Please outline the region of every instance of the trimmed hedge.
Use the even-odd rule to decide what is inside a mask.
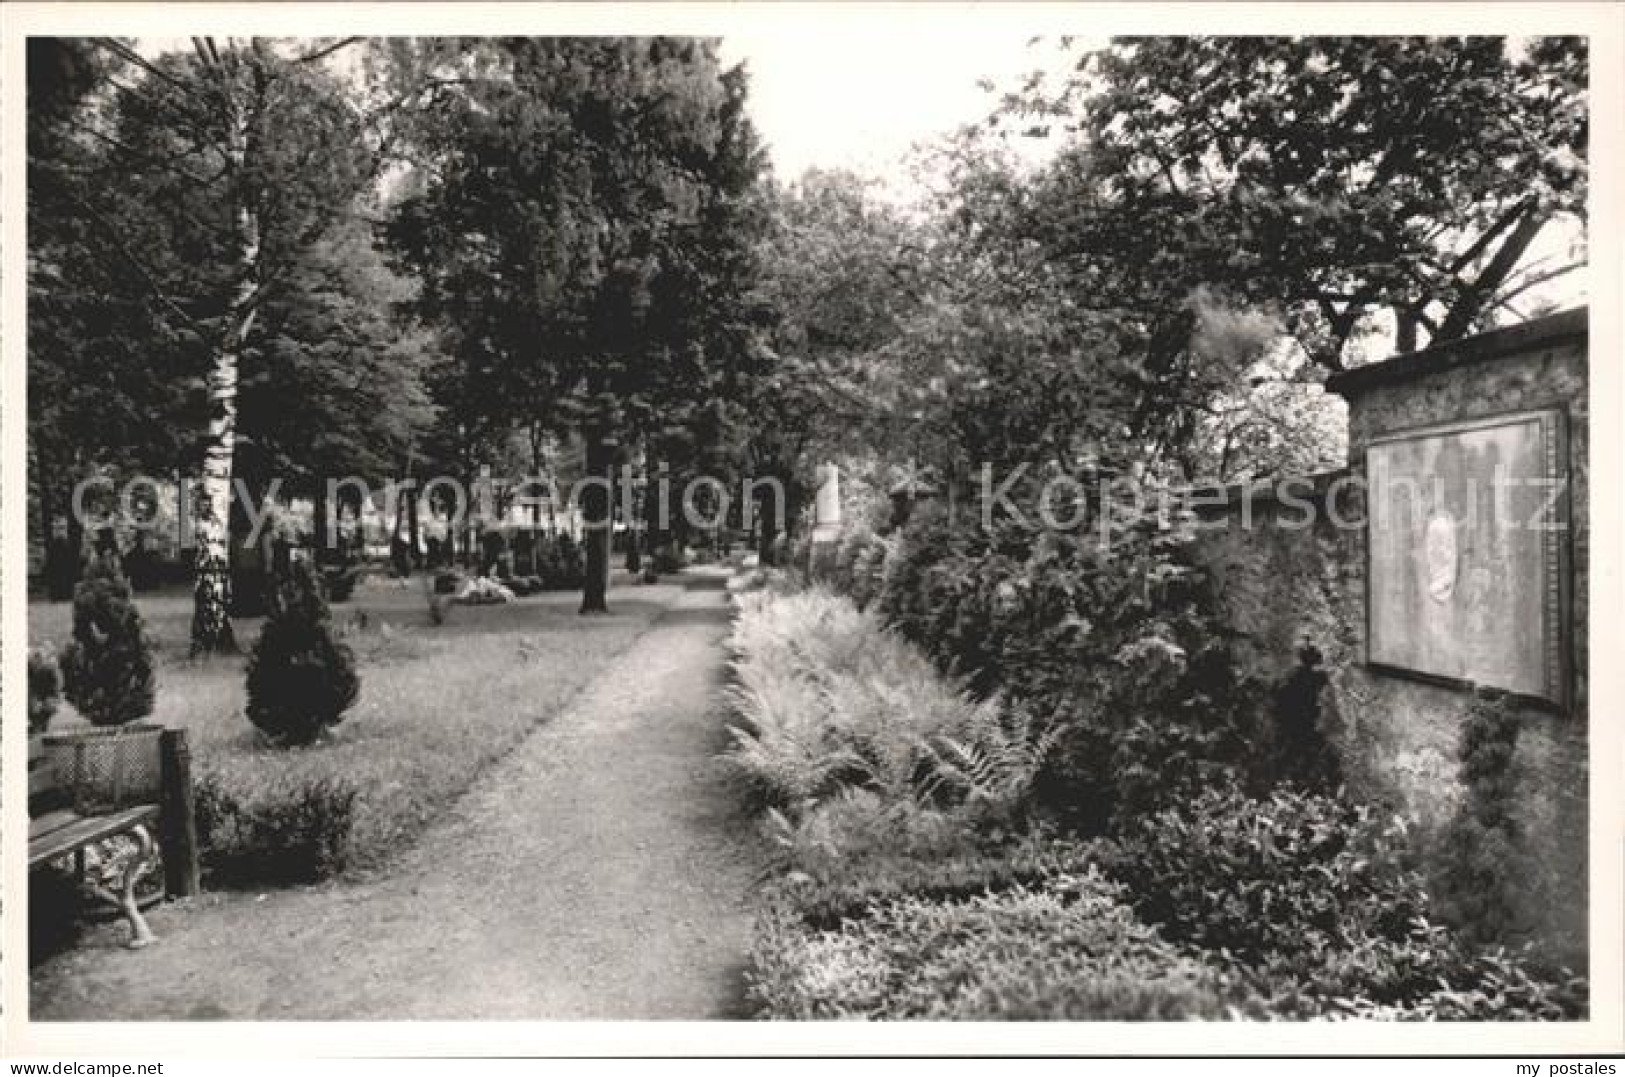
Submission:
[[[349,861],[352,828],[358,791],[341,779],[325,776],[302,776],[241,768],[228,780],[208,772],[199,775],[194,791],[202,867],[209,885],[235,887],[313,883],[342,873]]]

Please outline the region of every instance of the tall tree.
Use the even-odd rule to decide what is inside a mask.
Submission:
[[[68,498],[77,482],[97,472],[168,474],[179,465],[183,441],[174,422],[153,422],[153,416],[176,416],[184,404],[184,379],[197,367],[189,341],[171,335],[146,298],[144,280],[127,260],[109,256],[104,221],[120,220],[129,207],[109,165],[111,149],[104,124],[110,104],[105,88],[121,61],[90,41],[30,37],[28,47],[29,402],[28,415],[30,483],[53,598],[69,598],[79,567],[82,537]]]
[[[1274,317],[1300,349],[1294,380],[1311,381],[1354,360],[1369,335],[1389,331],[1400,349],[1453,339],[1519,312],[1520,297],[1577,265],[1558,242],[1556,257],[1536,257],[1537,239],[1563,227],[1584,243],[1587,57],[1585,41],[1561,38],[1519,43],[1502,38],[1176,38],[1124,39],[1085,54],[1058,88],[1035,83],[1006,98],[1004,118],[1044,134],[1065,126],[1075,137],[1021,198],[1019,236],[1038,266],[1067,280],[1080,305],[1143,328],[1139,437],[1178,456],[1190,444],[1212,393],[1234,389],[1235,368],[1207,363],[1191,348],[1205,303]]]
[[[812,488],[816,465],[859,444],[894,464],[919,455],[918,428],[908,377],[892,377],[895,356],[885,354],[919,313],[931,287],[928,248],[936,234],[931,226],[914,221],[876,190],[877,184],[852,172],[813,170],[771,192],[771,225],[763,236],[758,299],[773,321],[770,338],[774,359],[756,384],[751,409],[754,424],[747,445],[752,476],[775,483],[783,492],[782,519],[773,519],[766,503],[774,488],[764,485],[757,550],[764,564],[772,562],[776,529],[794,527]]]
[[[95,139],[106,144],[106,172],[78,208],[96,228],[96,241],[111,247],[144,287],[141,296],[168,336],[185,338],[202,358],[201,385],[206,415],[197,451],[202,471],[194,524],[197,554],[192,650],[199,653],[234,649],[229,618],[229,519],[243,358],[252,350],[267,296],[285,285],[296,258],[350,210],[368,173],[355,114],[337,82],[317,63],[286,57],[262,38],[239,44],[197,38],[192,54],[146,60],[116,43],[100,43],[125,61],[122,79],[113,81],[107,128],[93,127]]]
[[[401,202],[392,236],[405,261],[424,281],[423,310],[456,329],[464,392],[477,396],[479,417],[497,427],[530,424],[578,431],[585,443],[589,476],[581,507],[589,530],[582,612],[604,611],[608,581],[612,469],[638,436],[720,385],[716,376],[750,355],[742,320],[735,317],[737,287],[722,270],[730,250],[715,231],[730,228],[735,201],[745,198],[761,164],[742,109],[743,79],[724,76],[712,42],[689,39],[539,38],[485,42],[481,74],[461,79],[461,93],[441,100],[439,130],[418,135],[429,151],[419,189]]]
[[[1574,269],[1574,262],[1535,265],[1526,258],[1536,238],[1555,221],[1583,219],[1586,191],[1588,49],[1583,39],[1547,38],[1521,44],[1505,38],[1240,38],[1172,37],[1123,40],[1085,55],[1059,93],[1018,95],[1008,103],[1013,112],[1069,123],[1081,137],[1051,174],[1056,256],[1095,248],[1119,253],[1130,268],[1227,287],[1248,298],[1279,299],[1314,362],[1336,369],[1345,363],[1347,347],[1374,313],[1387,312],[1404,347],[1424,333],[1441,342],[1475,330],[1537,281]]]

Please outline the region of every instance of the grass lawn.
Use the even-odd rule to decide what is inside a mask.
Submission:
[[[578,617],[579,594],[566,592],[538,595],[507,605],[452,608],[444,626],[431,626],[421,584],[369,577],[347,603],[333,606],[334,624],[357,655],[362,686],[359,700],[330,740],[311,748],[282,751],[264,748],[243,713],[245,658],[190,660],[186,654],[191,612],[190,594],[175,592],[138,596],[156,657],[157,701],[153,721],[188,729],[196,783],[211,782],[251,807],[304,787],[334,781],[356,791],[347,871],[374,870],[405,846],[489,765],[509,752],[537,724],[554,715],[605,663],[629,644],[679,592],[679,585],[619,586],[611,595],[609,616]],[[60,646],[71,635],[71,603],[29,603],[30,640]],[[258,619],[236,620],[236,636],[245,653],[259,637]],[[83,721],[65,702],[51,726],[64,729]]]

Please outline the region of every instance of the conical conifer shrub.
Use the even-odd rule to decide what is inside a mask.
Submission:
[[[359,682],[352,650],[335,637],[327,604],[314,571],[304,561],[293,564],[272,595],[272,607],[247,665],[247,716],[269,741],[282,747],[314,743],[323,732],[340,722],[358,696]]]
[[[111,557],[96,559],[74,591],[73,638],[64,648],[59,658],[65,696],[82,715],[94,725],[106,727],[122,725],[150,715],[154,705],[154,679],[152,659],[141,616],[132,599],[130,586]]]

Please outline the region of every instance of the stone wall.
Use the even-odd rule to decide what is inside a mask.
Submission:
[[[1202,525],[1201,553],[1215,575],[1231,625],[1247,635],[1243,647],[1255,672],[1277,681],[1292,670],[1300,643],[1314,643],[1323,653],[1332,684],[1323,708],[1326,734],[1338,748],[1347,780],[1358,794],[1390,804],[1415,821],[1424,849],[1450,819],[1464,792],[1458,778],[1459,733],[1472,695],[1469,688],[1398,675],[1366,666],[1365,452],[1372,439],[1415,428],[1544,408],[1561,408],[1568,423],[1572,695],[1566,711],[1532,704],[1519,706],[1522,725],[1516,758],[1518,816],[1524,828],[1524,861],[1505,867],[1523,881],[1524,913],[1543,949],[1578,969],[1584,966],[1587,946],[1587,741],[1588,421],[1585,310],[1581,310],[1358,369],[1332,379],[1330,386],[1350,402],[1349,469],[1271,487],[1230,487],[1197,492],[1192,504]]]

